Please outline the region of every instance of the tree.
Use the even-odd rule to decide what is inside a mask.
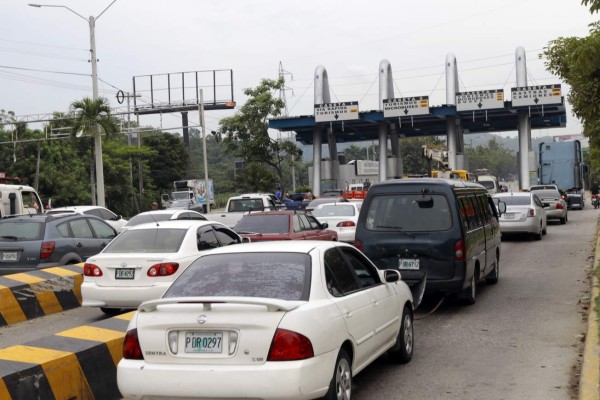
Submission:
[[[546,65],[549,71],[558,76],[571,87],[568,98],[572,106],[573,112],[580,120],[583,126],[583,134],[590,139],[590,153],[592,164],[592,173],[600,176],[600,65],[597,61],[600,57],[600,21],[590,24],[589,36],[583,37],[560,37],[550,42],[543,53],[547,60]],[[582,0],[582,4],[589,7],[591,13],[600,12],[600,0]]]
[[[285,193],[284,165],[291,163],[292,156],[298,160],[303,152],[296,146],[295,142],[278,138],[274,139],[270,136],[268,126],[268,118],[280,116],[284,107],[284,102],[274,95],[274,91],[284,88],[284,79],[275,80],[263,79],[257,87],[244,90],[244,94],[250,98],[232,117],[223,118],[220,122],[220,132],[225,134],[223,141],[227,150],[249,163],[265,163],[273,169],[278,179],[281,190]]]
[[[103,130],[109,140],[118,129],[117,124],[110,114],[111,110],[108,100],[101,97],[95,100],[85,97],[81,100],[74,101],[71,105],[71,110],[76,111],[76,116],[73,121],[72,135],[75,136],[80,132],[84,135],[97,138],[94,143],[94,147],[99,145],[101,132]],[[92,204],[96,204],[95,188],[94,183],[94,163],[92,156],[90,166],[90,175],[92,199]],[[99,171],[101,174],[103,182],[103,171]],[[101,199],[102,206],[105,199]],[[103,151],[100,149],[94,149],[97,151]]]

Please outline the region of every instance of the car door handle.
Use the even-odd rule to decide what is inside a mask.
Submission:
[[[371,299],[371,303],[375,306],[377,306],[379,303],[380,302],[375,299]]]
[[[343,315],[347,318],[351,318],[352,316],[352,312],[347,312]]]
[[[76,246],[80,248],[84,246],[83,245],[80,241],[79,244],[78,242]]]
[[[106,246],[107,244],[103,242],[103,243],[100,244],[100,248],[101,246],[102,248]]]

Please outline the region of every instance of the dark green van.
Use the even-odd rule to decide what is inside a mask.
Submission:
[[[476,284],[481,280],[491,283],[498,282],[501,243],[497,209],[487,191],[482,185],[468,181],[430,178],[403,179],[380,182],[371,186],[361,209],[356,230],[356,245],[381,269],[399,269],[403,280],[413,287],[423,283],[425,292],[441,292],[445,294],[457,294],[469,304],[476,303]]]

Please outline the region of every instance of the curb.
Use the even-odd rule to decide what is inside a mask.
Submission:
[[[0,398],[8,400],[33,399],[96,399],[109,400],[122,398],[117,388],[116,367],[122,356],[123,341],[128,324],[136,311],[132,311],[121,315],[89,325],[80,326],[23,344],[14,346],[0,350]]]
[[[592,289],[590,297],[590,309],[588,317],[588,324],[584,349],[581,374],[579,384],[579,400],[596,400],[600,399],[600,367],[599,363],[600,357],[600,347],[598,337],[598,311],[595,305],[595,300],[599,295],[598,280],[595,273],[600,263],[600,237],[597,238],[594,265],[592,272]]]
[[[13,324],[42,316],[80,307],[82,302],[81,295],[81,284],[83,280],[83,263],[58,267],[54,267],[22,273],[0,276],[0,327]]]

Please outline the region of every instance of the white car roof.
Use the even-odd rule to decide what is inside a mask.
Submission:
[[[276,252],[290,252],[305,253],[307,254],[316,249],[323,251],[330,248],[342,246],[355,247],[346,243],[334,241],[322,241],[300,240],[294,240],[290,241],[286,241],[284,246],[273,246],[273,242],[268,241],[247,243],[231,246],[225,246],[213,249],[204,254],[227,254],[253,252],[267,252],[271,253]]]
[[[98,206],[68,206],[64,207],[52,208],[50,211],[56,212],[59,211],[82,212],[80,213],[94,209],[108,209],[104,207]]]
[[[192,227],[199,227],[207,225],[215,225],[224,227],[228,227],[220,222],[213,221],[195,220],[189,220],[171,220],[145,223],[133,226],[126,231],[132,230],[147,229],[152,229],[158,227],[162,229],[171,228],[188,229]]]

